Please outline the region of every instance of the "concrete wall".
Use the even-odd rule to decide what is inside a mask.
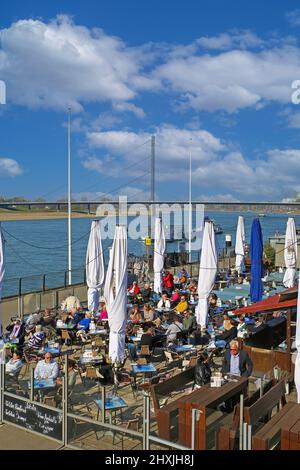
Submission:
[[[46,308],[58,308],[65,298],[70,295],[75,295],[82,302],[87,302],[87,286],[82,284],[83,285],[73,286],[67,288],[55,289],[44,292],[27,294],[23,295],[21,298],[15,297],[5,298],[0,301],[0,320],[4,328],[5,328],[10,321],[10,318],[17,315],[21,316],[32,313],[37,310],[43,310]]]

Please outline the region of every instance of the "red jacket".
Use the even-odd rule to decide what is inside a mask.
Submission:
[[[135,286],[134,289],[134,295],[135,295],[139,294],[140,290],[138,286]],[[133,289],[133,285],[129,287],[128,292],[129,292]]]
[[[168,288],[173,288],[174,286],[173,275],[170,273],[166,274],[168,275],[163,276],[163,287]]]

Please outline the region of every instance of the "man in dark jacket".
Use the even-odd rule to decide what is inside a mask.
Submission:
[[[244,376],[248,377],[251,375],[253,368],[253,364],[247,352],[239,349],[239,342],[233,339],[230,343],[230,349],[227,351],[225,353],[222,369],[222,374],[230,374],[240,376]]]

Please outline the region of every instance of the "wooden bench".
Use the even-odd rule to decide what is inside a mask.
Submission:
[[[244,408],[244,419],[246,423],[252,426],[252,433],[254,434],[256,428],[261,424],[262,420],[270,421],[271,414],[275,406],[279,407],[281,405],[282,407],[286,404],[285,391],[286,393],[285,382],[286,381],[282,380],[275,385],[266,393],[260,398],[251,405]]]
[[[300,419],[299,408],[296,412],[295,405],[297,404],[289,402],[281,410],[272,417],[270,421],[266,424],[253,436],[252,441],[252,450],[269,450],[273,448],[279,444],[281,440],[281,432],[283,428],[292,428]],[[283,439],[286,437],[284,434]],[[289,446],[286,448],[290,448]],[[300,445],[299,448],[296,449],[300,449]]]
[[[164,397],[169,397],[172,392],[176,391],[190,382],[194,380],[195,374],[195,367],[187,368],[187,369],[160,383],[150,386],[150,393],[153,403],[155,415],[160,408],[160,399]]]
[[[281,450],[300,450],[300,404],[296,403],[290,404],[289,402],[288,405],[292,405],[289,419],[286,419],[285,422],[281,422],[281,447],[280,445]]]
[[[235,448],[239,424],[240,412],[240,405],[235,405],[233,412],[229,414],[223,419],[219,428],[216,432],[216,446],[217,450],[232,450]],[[260,389],[258,389],[248,397],[244,399],[244,406],[251,407],[256,401],[260,399]],[[263,394],[267,393],[275,384],[275,381],[272,379],[264,384],[263,389]]]
[[[158,428],[158,433],[161,438],[168,440],[170,440],[171,436],[172,424],[176,427],[176,420],[178,419],[179,399],[176,399],[161,408],[160,403],[160,398],[167,397],[169,398],[172,392],[177,391],[191,382],[194,382],[195,372],[195,367],[190,367],[184,371],[160,383],[151,386],[150,391],[157,420]]]

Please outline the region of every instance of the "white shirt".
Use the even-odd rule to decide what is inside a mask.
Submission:
[[[7,373],[12,376],[16,375],[19,370],[21,369],[23,364],[21,359],[11,359],[7,362],[9,363],[6,363],[5,368],[6,373]]]
[[[46,363],[45,360],[40,360],[37,364],[36,369],[35,367],[34,375],[35,379],[45,380],[46,379],[55,379],[58,377],[59,373],[59,368],[57,362],[53,361]]]
[[[169,309],[171,308],[171,304],[169,299],[168,299],[164,302],[162,298],[158,303],[157,306],[158,309]]]

